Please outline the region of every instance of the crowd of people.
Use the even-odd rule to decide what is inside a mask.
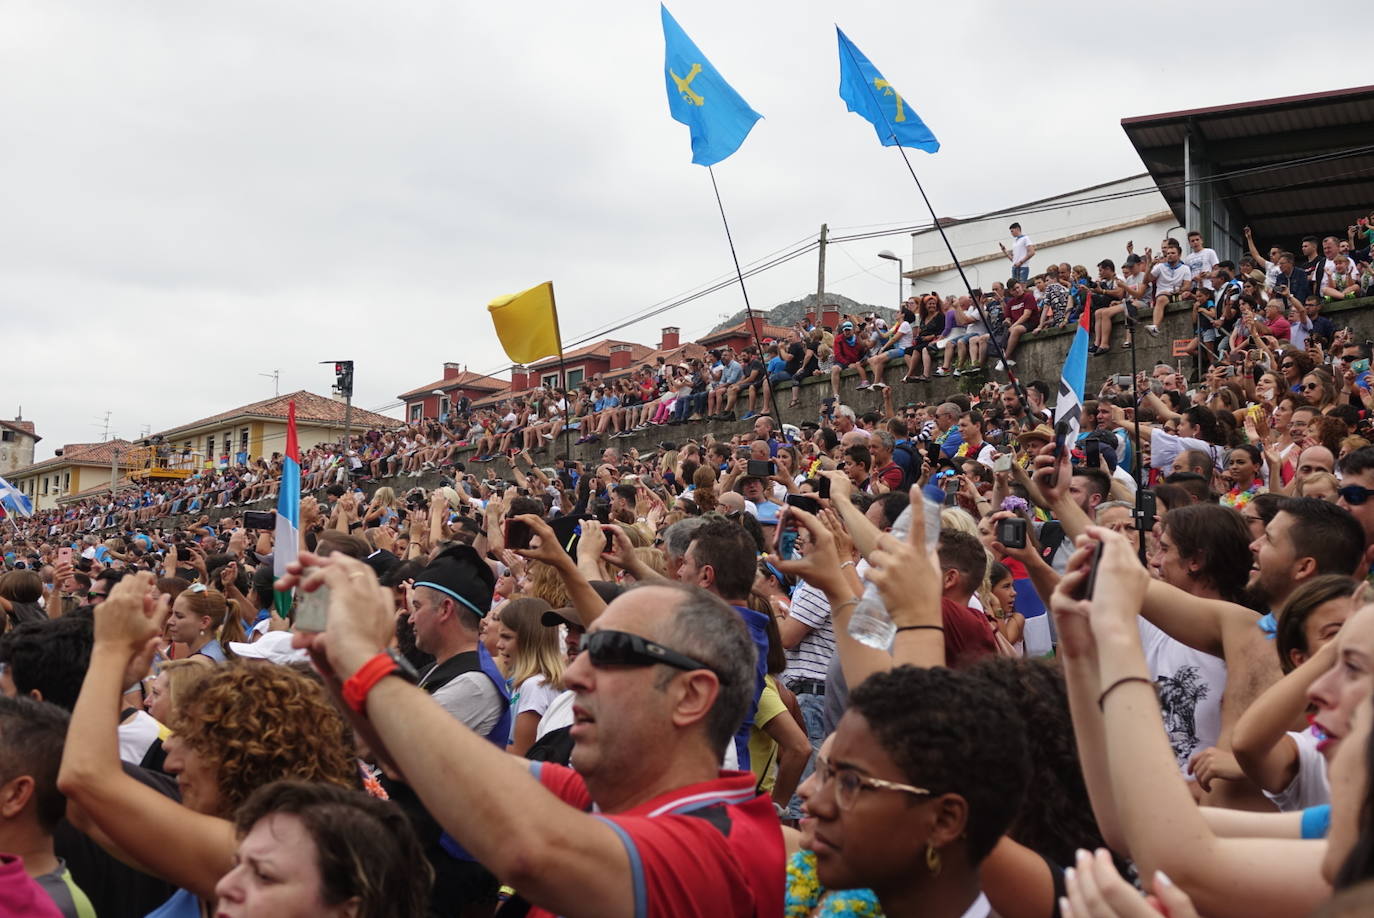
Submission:
[[[617,395],[534,393],[515,409],[515,427],[463,405],[450,417],[363,435],[304,455],[298,544],[278,546],[273,525],[244,508],[277,495],[279,460],[136,489],[6,527],[0,596],[0,915],[65,916],[917,915],[944,918],[1357,915],[1374,911],[1374,603],[1362,589],[1374,563],[1374,413],[1368,345],[1306,308],[1291,260],[1273,252],[1278,282],[1242,281],[1232,328],[1224,264],[1196,272],[1202,373],[1160,363],[1134,377],[1091,378],[1077,433],[1055,423],[1045,381],[995,383],[930,404],[883,389],[881,409],[855,412],[839,382],[814,419],[780,427],[764,412],[728,438],[679,427],[647,450],[608,442],[585,464],[557,451],[565,425],[584,439],[699,416],[726,417],[798,368],[821,374],[850,337],[868,342],[851,364],[880,382],[885,361],[966,372],[987,342],[940,348],[903,344],[905,331],[967,307],[925,296],[891,329],[796,330],[776,369],[748,349],[652,395],[652,380],[611,385]],[[1110,347],[1111,292],[1028,275],[1034,245],[1014,239],[1007,295],[1023,297],[1003,350],[1027,313],[1054,326],[1090,304]],[[1180,264],[1182,247],[1168,245],[1160,265]],[[434,472],[437,487],[397,480]]]

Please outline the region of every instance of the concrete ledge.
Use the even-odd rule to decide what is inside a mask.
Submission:
[[[726,422],[705,421],[673,426],[653,427],[626,438],[604,439],[595,444],[571,445],[575,437],[567,438],[569,457],[594,465],[607,445],[627,451],[634,447],[642,453],[657,450],[658,442],[671,441],[680,445],[691,439],[702,440],[707,433],[721,440],[751,429],[752,421]],[[1023,340],[1015,356],[1018,365],[1012,369],[1023,384],[1040,378],[1055,392],[1076,327],[1039,333]],[[958,391],[976,391],[990,379],[1005,384],[1008,375],[988,371],[973,377],[940,377],[925,383],[900,383],[905,368],[898,362],[887,367],[884,379],[891,387],[894,407],[911,402],[939,403]],[[1167,312],[1157,339],[1140,330],[1137,334],[1135,354],[1138,369],[1148,370],[1158,363],[1179,364],[1172,356],[1172,341],[1193,337],[1188,306],[1174,306]],[[830,395],[829,375],[803,381],[797,408],[787,408],[794,384],[786,383],[776,389],[779,412],[784,423],[798,424],[806,420],[816,420],[823,400]],[[1327,305],[1322,311],[1339,326],[1350,326],[1359,340],[1374,339],[1374,297]],[[1090,390],[1106,375],[1130,373],[1131,353],[1118,347],[1123,338],[1119,325],[1113,335],[1114,350],[1110,354],[1089,358],[1088,377]],[[842,401],[860,414],[882,408],[881,392],[854,389],[855,372],[847,371],[841,379]],[[368,497],[380,487],[391,486],[398,494],[417,486],[434,489],[445,475],[431,470],[416,478],[399,476],[362,483]],[[468,448],[458,456],[471,473],[484,477],[504,478],[509,467],[504,460],[475,464],[475,450]],[[245,509],[275,509],[274,499],[222,510],[201,511],[215,521],[226,514],[239,515]],[[564,438],[560,437],[549,450],[534,455],[541,468],[552,465],[554,455],[561,455]],[[155,521],[158,526],[177,527],[193,522],[200,514],[184,514]],[[1191,373],[1192,359],[1184,359],[1184,372]]]

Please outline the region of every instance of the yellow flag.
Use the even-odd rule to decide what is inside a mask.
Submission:
[[[545,357],[560,355],[562,348],[552,284],[547,282],[519,293],[495,298],[488,306],[495,330],[507,355],[516,363],[527,364]]]

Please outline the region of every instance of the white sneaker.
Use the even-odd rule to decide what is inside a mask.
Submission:
[[[1001,360],[997,360],[995,364],[995,369],[998,371],[1005,371],[1007,367],[1005,363]]]
[[[1159,328],[1155,325],[1146,325],[1145,330],[1153,337],[1159,337],[1160,333]]]

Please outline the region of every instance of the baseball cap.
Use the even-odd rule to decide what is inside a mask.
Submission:
[[[228,647],[236,657],[247,659],[259,659],[282,665],[308,661],[308,655],[305,650],[292,648],[292,633],[288,631],[267,631],[254,643],[240,642],[229,642]]]

